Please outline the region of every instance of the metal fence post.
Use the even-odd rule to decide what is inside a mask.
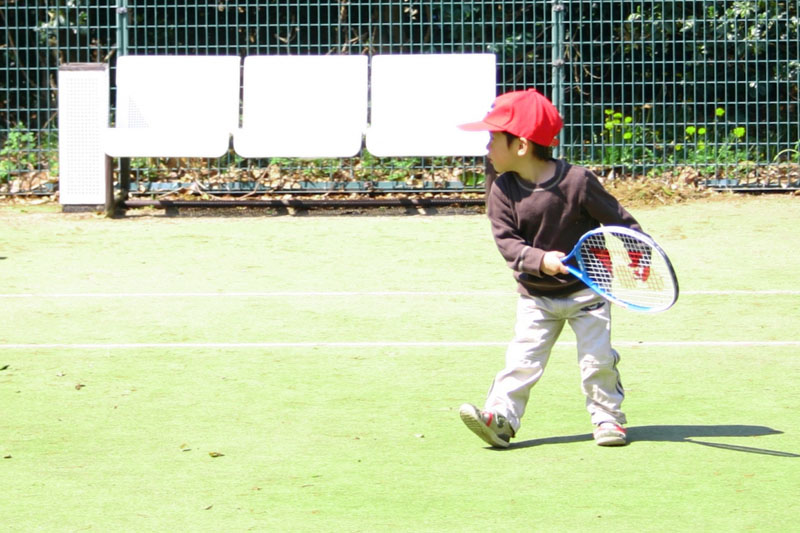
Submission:
[[[127,55],[128,51],[128,4],[127,0],[118,0],[116,14],[117,30],[116,34],[117,38],[117,55]]]
[[[117,56],[127,55],[128,51],[128,4],[127,0],[118,0],[116,17],[117,25]],[[120,205],[123,205],[128,198],[130,186],[130,179],[131,175],[129,158],[119,158],[119,176],[120,198]]]
[[[552,10],[552,97],[552,101],[563,117],[564,86],[564,6],[561,0],[554,0]],[[555,147],[553,153],[556,158],[560,157],[562,150],[561,145]]]

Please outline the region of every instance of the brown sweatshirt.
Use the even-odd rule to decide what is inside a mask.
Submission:
[[[497,178],[490,191],[488,201],[488,213],[491,223],[493,236],[500,252],[512,270],[518,283],[518,293],[533,296],[561,296],[586,288],[581,281],[571,275],[548,276],[539,272],[544,253],[551,250],[569,253],[584,233],[601,225],[619,225],[642,231],[638,223],[602,185],[594,174],[585,168],[572,165],[563,160],[556,160],[557,168],[553,178],[538,184],[527,182],[511,171]]]

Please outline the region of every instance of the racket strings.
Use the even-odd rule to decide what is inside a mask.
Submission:
[[[578,254],[583,269],[589,278],[612,297],[637,305],[649,307],[658,307],[671,304],[674,297],[674,289],[669,266],[659,251],[654,249],[648,244],[628,235],[610,232],[592,235],[583,241]]]

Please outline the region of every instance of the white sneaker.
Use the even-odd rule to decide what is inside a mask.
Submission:
[[[626,430],[620,425],[613,422],[602,422],[594,429],[593,436],[596,444],[600,446],[623,446],[627,444]]]
[[[460,416],[465,425],[472,431],[491,446],[505,448],[509,447],[510,443],[510,439],[514,437],[514,431],[504,416],[487,411],[480,410],[475,406],[471,404],[463,404],[460,408]]]

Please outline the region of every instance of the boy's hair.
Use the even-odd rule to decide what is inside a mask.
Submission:
[[[547,161],[553,158],[553,148],[548,146],[541,145],[529,140],[529,143],[532,148],[531,153],[533,157],[543,161]],[[519,138],[519,137],[504,130],[504,133],[507,139],[507,144],[510,146],[513,141]]]

